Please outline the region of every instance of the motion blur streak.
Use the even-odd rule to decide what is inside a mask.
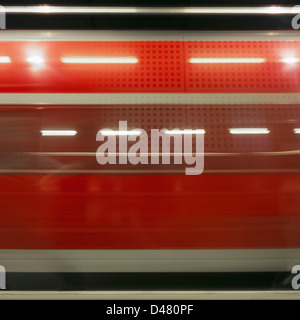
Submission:
[[[299,138],[300,118],[300,64],[290,58],[299,59],[300,45],[300,33],[219,33],[117,32],[26,32],[22,34],[5,32],[0,34],[1,56],[10,58],[11,63],[1,64],[0,91],[0,262],[13,272],[70,272],[79,271],[88,272],[231,271],[286,271],[299,259],[300,237],[300,142]],[[96,140],[96,134],[100,129],[109,128],[117,135],[119,121],[127,121],[126,135],[133,130],[163,129],[204,133],[204,173],[198,176],[184,176],[184,165],[174,161],[176,150],[169,149],[171,163],[129,165],[121,163],[98,165],[95,154],[99,144]],[[135,57],[139,63],[62,63],[62,57]],[[262,63],[189,63],[195,57],[209,59],[246,59],[253,58],[266,59]],[[57,136],[41,136],[43,130],[60,131]],[[156,153],[162,155],[161,140]],[[281,12],[275,6],[269,13]],[[72,137],[62,134],[72,130]],[[231,134],[234,128],[240,134]]]
[[[61,13],[66,14],[126,14],[135,14],[268,14],[295,14],[300,12],[299,8],[283,6],[240,7],[163,7],[146,7],[142,8],[134,7],[86,7],[82,6],[78,7],[70,6],[66,7],[62,6],[57,6],[42,5],[38,6],[5,6],[6,13],[20,13],[51,14],[57,14]]]
[[[224,59],[220,58],[192,58],[188,61],[191,63],[197,63],[201,64],[210,63],[262,63],[266,61],[264,58],[228,58]]]
[[[8,272],[110,272],[202,272],[260,272],[265,271],[269,272],[281,270],[282,271],[290,271],[293,266],[298,263],[300,256],[300,249],[255,249],[241,250],[237,249],[233,250],[205,250],[0,250],[0,259],[5,266]]]
[[[102,40],[83,41],[51,40],[35,40],[33,32],[31,41],[11,41],[7,39],[1,42],[1,56],[10,57],[12,63],[5,67],[1,66],[0,94],[17,93],[30,94],[110,94],[137,95],[137,99],[132,102],[138,104],[138,97],[142,94],[156,94],[169,95],[172,102],[177,99],[173,95],[183,94],[194,95],[197,102],[201,104],[201,95],[210,94],[261,94],[294,94],[299,95],[300,87],[300,81],[294,81],[300,76],[300,63],[287,63],[291,57],[292,52],[298,60],[296,53],[300,51],[300,41],[267,40],[258,42],[253,40],[246,41],[236,40],[232,41],[222,40],[209,41],[206,34],[204,39],[194,40],[193,32],[190,38],[188,33],[175,40],[165,40],[161,35],[157,41],[153,32],[152,40],[145,41],[137,40],[131,35],[132,40],[112,40],[102,34]],[[43,68],[36,74],[36,68],[28,68],[28,62],[33,65],[44,64]],[[179,103],[190,103],[183,96]],[[30,52],[29,58],[23,55],[26,51]],[[146,97],[144,103],[152,104]],[[270,103],[266,95],[265,104]],[[216,58],[216,47],[219,51]],[[143,34],[137,34],[140,39]],[[100,104],[104,102],[97,100]],[[63,38],[62,34],[57,34]],[[166,35],[167,39],[171,36]]]
[[[269,132],[271,131],[266,128],[230,128],[229,131],[232,134],[266,134],[271,133]]]
[[[77,134],[77,131],[73,130],[41,130],[42,136],[73,136]]]
[[[137,63],[138,61],[139,60],[134,57],[64,57],[60,60],[64,63],[89,63],[93,64],[98,63],[106,63],[110,64],[115,63]]]

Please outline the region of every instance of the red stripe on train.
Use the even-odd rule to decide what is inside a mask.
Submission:
[[[250,93],[267,92],[271,93],[284,92],[299,92],[300,86],[300,65],[296,59],[300,59],[300,41],[155,41],[40,41],[18,42],[2,41],[1,46],[0,57],[10,57],[11,63],[0,63],[0,93],[151,93]],[[64,63],[60,60],[64,57],[134,57],[138,59],[137,63],[94,63],[88,64]],[[191,58],[222,59],[265,59],[260,63],[190,63]]]
[[[173,176],[68,176],[0,176],[0,249],[216,249],[259,248],[295,248],[300,246],[300,207],[299,200],[300,196],[299,175],[259,175]]]

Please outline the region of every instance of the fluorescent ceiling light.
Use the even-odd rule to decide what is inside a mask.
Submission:
[[[0,56],[0,63],[10,63],[11,61],[10,57],[6,56]]]
[[[60,6],[39,5],[35,6],[4,6],[6,13],[19,13],[52,14],[50,13],[59,14],[126,14],[130,13],[139,14],[192,14],[268,14],[296,14],[300,12],[300,8],[296,7],[278,6],[243,7],[139,7],[120,7],[78,6]]]
[[[270,130],[266,128],[230,128],[229,130],[231,134],[266,134],[270,133]]]
[[[81,64],[79,63],[90,64],[95,64],[99,63],[100,64],[119,63],[123,64],[124,63],[137,63],[138,59],[134,57],[64,57],[60,60],[64,63],[75,63]]]
[[[300,134],[300,128],[295,128],[293,129],[294,133],[299,134]]]
[[[205,134],[205,130],[203,129],[198,129],[194,130],[190,129],[187,129],[183,130],[165,130],[165,133],[168,134],[172,135],[177,134]]]
[[[77,133],[77,131],[73,130],[41,130],[42,136],[75,136]]]
[[[110,136],[115,136],[120,135],[118,136],[131,135],[140,135],[142,132],[139,130],[123,131],[104,130],[100,130],[100,131],[103,135]]]
[[[262,58],[192,58],[188,61],[191,63],[200,63],[204,64],[213,63],[262,63],[266,61],[266,59]]]

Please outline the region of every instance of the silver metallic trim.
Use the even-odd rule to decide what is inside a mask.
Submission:
[[[242,250],[238,249],[226,250],[0,250],[0,262],[5,268],[7,272],[227,272],[290,271],[294,265],[299,264],[300,258],[300,249],[246,249]]]
[[[0,41],[300,41],[300,32],[296,30],[284,31],[238,31],[234,32],[230,31],[150,31],[113,30],[115,31],[77,30],[79,31],[69,30],[64,31],[60,30],[32,30],[28,31],[24,30],[2,30],[0,33]]]
[[[222,291],[180,291],[176,290],[172,291],[66,291],[40,291],[36,292],[32,291],[8,291],[2,290],[0,293],[0,300],[82,300],[300,300],[300,291],[280,291],[282,290],[272,291]]]
[[[255,15],[263,15],[286,14],[290,15],[300,13],[300,8],[296,6],[295,7],[283,6],[267,6],[245,7],[129,7],[131,6],[123,7],[79,6],[62,6],[40,5],[35,6],[5,6],[6,13],[29,14],[124,14],[147,15],[205,15],[209,14],[220,15],[227,15],[225,14],[236,15],[248,14]]]
[[[205,93],[186,94],[184,93],[178,94],[174,93],[162,94],[158,93],[152,94],[142,93],[144,94],[132,93],[114,93],[110,94],[104,93],[95,94],[71,93],[43,93],[39,94],[31,93],[0,93],[0,105],[76,105],[160,105],[164,104],[181,105],[238,105],[251,105],[264,104],[268,105],[275,104],[300,104],[300,93],[233,93],[227,94],[213,93],[209,94]]]

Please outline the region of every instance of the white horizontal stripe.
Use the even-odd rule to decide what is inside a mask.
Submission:
[[[198,14],[202,15],[211,14],[232,14],[236,15],[245,14],[268,14],[266,15],[275,14],[295,14],[300,12],[300,8],[296,7],[276,6],[254,7],[127,7],[104,7],[96,6],[92,7],[82,6],[60,6],[38,5],[36,6],[5,6],[6,13],[24,13],[47,14],[55,13],[56,14],[99,14],[155,14],[182,15]]]
[[[139,135],[143,132],[139,130],[124,131],[120,131],[106,130],[100,130],[100,131],[103,135],[110,136],[124,136],[135,135]],[[112,155],[111,152],[110,154]]]
[[[209,291],[198,291],[194,290],[182,291],[178,290],[168,291],[158,291],[150,290],[136,291],[132,290],[128,291],[107,291],[88,291],[84,290],[80,291],[40,291],[36,292],[32,291],[18,291],[2,290],[0,293],[0,300],[81,300],[300,300],[300,291],[294,290],[271,290],[265,291],[261,290],[257,291],[253,290],[249,291],[239,291],[235,290],[227,291],[223,290],[219,291],[207,290]]]
[[[11,61],[10,57],[6,56],[0,56],[0,63],[10,63]]]
[[[280,61],[284,63],[290,64],[294,64],[299,62],[299,59],[294,57],[289,57],[285,58],[281,60]]]
[[[198,129],[194,130],[190,129],[178,130],[174,129],[172,130],[165,130],[165,133],[170,135],[174,135],[189,134],[204,134],[206,133],[204,129]]]
[[[225,250],[0,250],[0,260],[7,272],[228,272],[285,271],[290,271],[294,265],[299,264],[300,254],[300,249],[258,249],[230,250]]]
[[[155,30],[149,31],[116,30],[114,31],[88,30],[84,31],[80,30],[70,30],[66,31],[58,30],[42,30],[44,31],[34,30],[29,31],[21,30],[16,31],[7,29],[0,32],[0,41],[77,41],[141,41],[145,40],[152,41],[233,41],[300,41],[300,32],[296,30],[286,31],[239,31],[235,32],[229,31],[156,31]]]
[[[176,93],[162,94],[159,93],[155,94],[122,93],[110,94],[84,94],[74,93],[59,94],[49,93],[37,94],[31,93],[27,94],[19,93],[2,93],[0,96],[0,105],[10,105],[14,104],[23,105],[44,105],[49,104],[58,105],[62,104],[73,105],[145,105],[160,105],[164,104],[177,105],[184,105],[188,104],[193,105],[211,104],[218,105],[234,105],[279,104],[300,104],[300,93],[268,93],[220,94],[216,93],[208,94],[174,94]]]
[[[45,60],[43,57],[39,56],[36,56],[36,55],[34,56],[30,56],[25,60],[28,62],[34,64],[42,64],[46,61]]]
[[[42,14],[83,14],[108,14],[112,13],[119,14],[127,14],[138,13],[138,9],[131,7],[95,7],[97,6],[92,7],[78,6],[79,7],[73,6],[62,6],[40,5],[34,6],[5,6],[6,13],[24,13],[29,14],[27,13]]]
[[[134,57],[65,57],[61,58],[62,63],[75,64],[123,64],[127,63],[131,64],[139,62],[138,61],[138,59]]]
[[[270,133],[270,130],[266,128],[231,128],[229,129],[228,129],[231,134],[266,134]]]
[[[262,63],[266,61],[266,59],[262,58],[192,58],[188,61],[191,63],[198,64],[210,64],[210,63],[214,64],[221,63],[219,64],[226,63]]]
[[[41,130],[42,136],[73,136],[77,134],[77,131],[73,130]]]

